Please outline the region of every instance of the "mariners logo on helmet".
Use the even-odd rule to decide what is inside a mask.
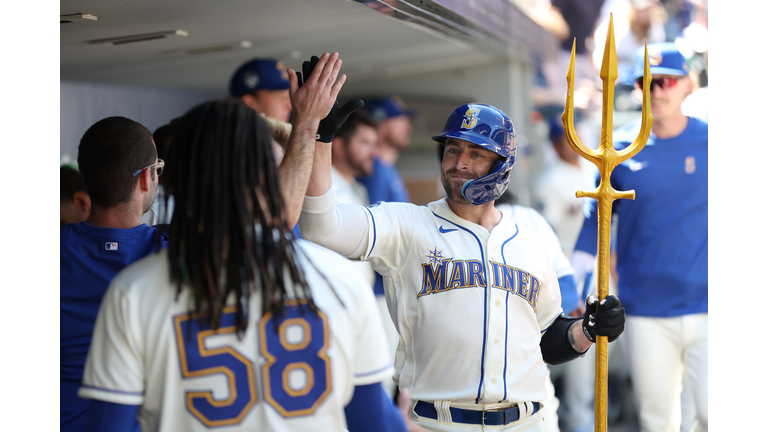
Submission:
[[[443,145],[449,137],[464,140],[482,147],[504,157],[499,162],[493,166],[487,175],[467,182],[462,189],[462,194],[471,204],[478,205],[499,199],[506,190],[510,182],[509,174],[516,161],[516,144],[514,127],[508,116],[502,111],[490,105],[473,103],[460,106],[451,113],[446,121],[442,134],[431,138]]]
[[[661,49],[660,47],[652,47],[649,51],[649,62],[651,66],[657,66],[661,63],[663,58],[662,54]]]
[[[475,108],[469,107],[467,110],[462,123],[462,127],[469,129],[473,128],[477,123],[480,110],[479,108]]]

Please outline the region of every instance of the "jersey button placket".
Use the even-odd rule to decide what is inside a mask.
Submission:
[[[507,324],[506,315],[506,291],[493,287],[495,281],[491,261],[501,262],[498,253],[499,248],[493,235],[482,232],[485,245],[486,259],[485,265],[487,290],[489,298],[488,303],[489,307],[488,314],[488,333],[486,341],[486,383],[488,387],[484,393],[484,401],[497,401],[502,399],[504,394],[503,379],[505,356],[505,349],[504,336]]]

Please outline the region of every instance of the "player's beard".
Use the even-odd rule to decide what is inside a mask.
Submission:
[[[452,175],[462,175],[457,169],[449,169],[441,174],[441,181],[446,192],[447,198],[449,200],[459,204],[469,204],[469,202],[461,193],[465,182],[452,181],[450,177]],[[476,179],[478,177],[473,175],[472,179]]]
[[[347,158],[347,164],[356,172],[355,177],[364,176],[370,176],[373,171],[373,166],[372,159],[366,160],[355,160],[351,158]]]

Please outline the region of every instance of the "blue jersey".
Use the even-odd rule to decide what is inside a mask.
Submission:
[[[651,134],[645,147],[636,156],[616,167],[611,175],[611,183],[615,189],[623,191],[636,190],[635,200],[622,199],[614,202],[613,212],[619,216],[616,239],[617,267],[619,278],[618,291],[627,314],[652,317],[668,317],[708,312],[708,124],[691,117],[683,133],[673,138],[661,139]],[[597,217],[592,199],[591,210],[587,215],[575,249],[595,254],[597,249]],[[614,131],[614,145],[617,150],[625,148],[639,135],[640,120]]]
[[[156,251],[158,230],[144,224],[128,229],[117,229],[96,227],[84,222],[76,224],[67,224],[60,228],[60,416],[61,431],[82,431],[90,401],[78,397],[77,392],[82,380],[85,361],[90,345],[96,318],[102,298],[110,282],[117,273],[130,264]],[[167,246],[167,239],[163,238],[162,246]]]
[[[410,202],[410,197],[407,189],[395,166],[388,165],[384,163],[377,158],[374,158],[372,174],[367,177],[356,178],[360,183],[364,185],[367,190],[370,203],[385,202]],[[377,295],[384,295],[383,281],[382,276],[377,273],[375,274],[374,293]]]

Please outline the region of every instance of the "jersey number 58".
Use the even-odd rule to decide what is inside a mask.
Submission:
[[[260,369],[264,400],[284,417],[292,417],[312,414],[332,390],[330,358],[326,354],[329,344],[329,330],[327,316],[321,311],[313,312],[307,308],[301,313],[296,302],[287,304],[285,313],[278,320],[269,312],[258,321],[259,347],[260,354],[266,361]],[[174,323],[182,376],[185,380],[222,373],[226,377],[229,396],[225,399],[215,400],[211,390],[186,391],[186,407],[190,413],[208,427],[226,426],[240,423],[257,401],[256,378],[256,367],[253,362],[231,346],[206,348],[206,338],[235,333],[235,306],[223,309],[219,330],[214,331],[206,328],[187,314],[174,317]]]

